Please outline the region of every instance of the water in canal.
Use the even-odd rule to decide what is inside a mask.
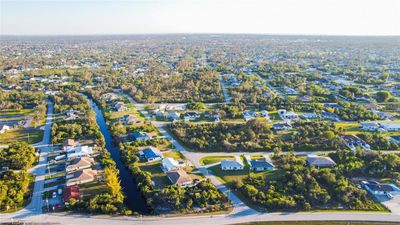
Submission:
[[[106,123],[101,109],[97,107],[96,103],[92,99],[88,98],[90,105],[96,114],[96,121],[105,139],[106,144],[106,148],[110,153],[112,158],[116,163],[117,168],[119,171],[119,176],[121,181],[121,185],[124,193],[126,197],[125,200],[125,205],[133,211],[138,212],[144,214],[148,213],[148,209],[147,209],[145,201],[143,197],[137,189],[137,185],[135,181],[133,176],[130,174],[128,170],[124,165],[120,158],[120,152],[118,148],[114,146],[113,140],[109,131]]]

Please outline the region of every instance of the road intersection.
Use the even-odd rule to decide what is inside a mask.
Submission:
[[[303,221],[307,220],[324,221],[368,221],[391,222],[400,222],[400,213],[351,212],[347,211],[327,212],[301,212],[293,213],[289,212],[277,213],[264,213],[251,209],[236,196],[219,180],[214,176],[204,167],[199,162],[202,157],[213,155],[227,155],[227,153],[196,153],[188,151],[164,128],[165,124],[152,121],[150,115],[143,108],[141,104],[137,104],[132,98],[126,96],[131,103],[135,104],[138,110],[150,121],[158,128],[162,135],[168,139],[174,144],[175,148],[187,157],[194,165],[198,167],[200,172],[204,174],[222,192],[226,194],[231,201],[234,207],[233,211],[227,214],[215,215],[204,215],[176,217],[149,216],[131,217],[122,216],[116,217],[85,214],[55,213],[42,213],[43,202],[42,197],[46,164],[47,153],[50,149],[50,135],[53,109],[53,105],[49,102],[45,133],[42,142],[36,146],[42,150],[39,163],[32,171],[36,176],[34,192],[31,203],[24,209],[15,213],[4,214],[0,214],[0,222],[20,221],[49,222],[73,225],[89,224],[104,225],[112,224],[115,225],[123,224],[174,225],[197,225],[212,224],[216,225],[223,224],[231,224],[258,221]],[[229,155],[239,155],[245,153],[241,152],[239,153],[229,153]],[[305,152],[299,154],[309,154]]]

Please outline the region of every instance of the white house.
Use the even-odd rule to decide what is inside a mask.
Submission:
[[[286,109],[279,109],[278,112],[279,115],[282,120],[299,120],[299,116],[295,112],[289,111],[284,110]]]
[[[305,113],[300,116],[303,117],[305,119],[315,119],[319,117],[317,113],[316,115],[316,112],[313,112],[309,113]]]
[[[224,170],[242,170],[244,169],[244,165],[242,161],[239,156],[234,156],[236,157],[232,160],[222,160],[221,163],[221,169]]]
[[[6,132],[6,131],[11,129],[10,126],[4,124],[4,126],[3,124],[0,130],[0,134],[2,134]]]
[[[272,129],[276,131],[283,130],[288,130],[292,129],[292,126],[287,122],[283,122],[285,123],[274,123],[271,128]]]
[[[175,159],[167,157],[162,160],[162,168],[164,172],[168,171],[179,170],[180,168],[179,164]]]
[[[78,146],[74,147],[67,147],[66,150],[67,154],[67,158],[70,159],[80,157],[88,156],[92,154],[93,154],[93,148],[88,146]]]
[[[387,131],[391,132],[396,131],[400,131],[400,125],[399,123],[395,124],[396,123],[390,124],[386,124],[382,123],[381,125],[383,129],[385,129]]]
[[[267,110],[261,110],[261,112],[260,112],[262,117],[266,118],[269,122],[270,120],[269,114]]]
[[[173,120],[176,121],[174,120],[179,120],[180,118],[180,114],[174,111],[170,112],[169,112],[167,116],[167,119]]]
[[[360,129],[367,131],[377,131],[380,127],[378,123],[376,122],[364,122],[360,124]]]

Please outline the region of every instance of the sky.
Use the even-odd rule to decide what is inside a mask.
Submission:
[[[298,34],[321,35],[400,35],[400,0],[107,0],[0,0],[0,35],[74,35],[97,34],[143,34],[166,33],[243,33],[266,34]]]

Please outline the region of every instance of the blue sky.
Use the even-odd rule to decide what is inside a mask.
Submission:
[[[400,1],[396,0],[113,0],[106,1],[88,0],[0,0],[1,13],[0,34],[31,35],[54,35],[67,34],[71,35],[88,34],[188,33],[254,33],[277,34],[313,34],[336,35],[400,35]]]

